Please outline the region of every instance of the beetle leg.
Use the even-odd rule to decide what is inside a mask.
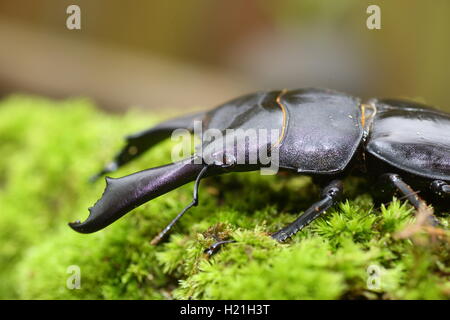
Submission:
[[[417,211],[427,207],[426,203],[423,199],[418,196],[417,192],[412,189],[409,185],[402,180],[400,176],[396,174],[389,173],[382,176],[386,179],[414,206]],[[436,226],[440,224],[438,219],[434,215],[430,215],[429,218],[431,225]]]
[[[222,241],[218,241],[213,244],[208,248],[204,250],[204,253],[208,255],[210,257],[216,253],[223,245],[236,242],[235,240],[220,240]]]
[[[205,165],[198,175],[195,182],[194,190],[193,195],[193,199],[190,204],[187,205],[169,224],[156,236],[152,239],[151,244],[153,245],[157,245],[162,239],[171,229],[175,224],[184,214],[188,210],[192,207],[198,205],[198,193],[199,185],[200,181],[205,174],[207,170],[210,166],[209,165]]]
[[[117,153],[113,160],[104,167],[101,171],[90,178],[90,181],[94,182],[95,181],[105,174],[116,171],[118,168],[136,158],[158,143],[170,136],[174,130],[182,128],[186,129],[192,132],[194,128],[194,121],[201,119],[205,112],[201,112],[168,120],[157,125],[149,129],[130,135],[126,137],[126,144],[121,151]]]
[[[450,185],[445,182],[441,180],[436,180],[431,183],[430,187],[433,192],[439,196],[443,196],[442,197],[446,196],[450,196]]]
[[[292,236],[303,228],[317,218],[328,209],[335,204],[337,200],[343,191],[343,183],[339,180],[334,180],[324,188],[322,192],[322,199],[314,204],[309,208],[298,218],[292,223],[271,235],[271,237],[280,242],[284,242],[287,238]]]

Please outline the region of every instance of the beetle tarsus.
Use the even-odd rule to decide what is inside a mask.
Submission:
[[[292,223],[271,235],[271,237],[280,242],[283,242],[290,237],[291,237],[310,223],[317,218],[328,209],[335,204],[337,200],[340,196],[342,194],[343,188],[342,182],[339,180],[334,180],[324,188],[322,194],[322,199],[314,204],[309,208],[298,218]]]
[[[388,173],[381,178],[387,179],[410,203],[414,206],[417,211],[419,211],[427,207],[426,203],[423,199],[418,196],[418,192],[414,191],[411,186],[404,182],[398,174]],[[434,214],[428,216],[430,225],[435,226],[439,226],[440,222]]]
[[[229,243],[233,243],[237,241],[233,240],[222,240],[216,242],[206,249],[205,248],[204,253],[208,255],[208,257],[210,257],[219,251],[222,246]]]

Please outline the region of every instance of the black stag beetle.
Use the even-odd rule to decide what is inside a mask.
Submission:
[[[184,128],[193,131],[196,120],[201,121],[202,130],[214,129],[222,133],[222,137],[214,139],[203,134],[201,146],[202,153],[197,152],[189,158],[166,165],[138,172],[118,179],[106,178],[107,186],[102,198],[91,208],[89,217],[83,222],[78,221],[68,224],[79,233],[92,233],[104,228],[130,211],[148,201],[187,183],[195,180],[193,201],[173,219],[168,226],[153,239],[152,244],[158,243],[189,208],[198,204],[198,185],[202,178],[232,172],[259,170],[268,166],[260,154],[261,149],[267,149],[270,156],[277,155],[277,164],[280,170],[286,170],[318,178],[322,187],[321,198],[292,223],[271,235],[276,240],[283,241],[292,236],[336,203],[343,190],[342,178],[356,172],[368,176],[378,176],[399,192],[417,209],[426,205],[414,190],[432,193],[437,200],[446,202],[450,194],[450,115],[418,103],[399,100],[386,100],[372,99],[363,104],[359,99],[340,92],[323,89],[297,89],[254,93],[237,98],[219,106],[213,110],[169,120],[145,131],[129,136],[125,148],[95,178],[113,171],[137,157],[162,140],[169,137],[175,129]],[[264,129],[278,132],[276,139],[237,142],[226,138],[236,134],[226,129]],[[256,154],[256,161],[249,163],[249,158]],[[438,223],[435,217],[431,215],[430,220]]]

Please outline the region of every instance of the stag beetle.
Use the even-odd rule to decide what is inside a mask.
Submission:
[[[336,203],[343,190],[342,179],[351,174],[381,177],[407,199],[417,210],[426,204],[413,189],[427,191],[437,199],[448,198],[450,194],[450,115],[419,103],[388,99],[371,99],[364,103],[359,99],[343,93],[325,89],[304,89],[258,92],[240,97],[223,104],[212,110],[169,120],[149,129],[127,137],[127,145],[95,178],[113,171],[137,157],[162,140],[169,137],[174,129],[183,128],[193,131],[196,119],[202,121],[202,129],[215,129],[225,134],[219,139],[208,139],[201,137],[202,152],[180,161],[135,173],[118,179],[106,178],[107,186],[101,199],[91,208],[89,217],[83,222],[78,221],[68,224],[79,233],[92,233],[105,227],[140,205],[191,181],[195,181],[193,200],[153,239],[152,244],[158,243],[189,208],[197,205],[199,183],[202,178],[232,172],[259,170],[267,165],[258,155],[256,163],[237,162],[237,153],[244,154],[246,160],[263,148],[268,148],[270,154],[278,154],[279,169],[317,178],[322,187],[321,198],[289,225],[270,235],[276,240],[283,241],[292,236]],[[276,141],[268,142],[264,139],[258,139],[256,143],[226,143],[228,129],[276,129],[279,133]],[[213,159],[207,163],[206,158]]]

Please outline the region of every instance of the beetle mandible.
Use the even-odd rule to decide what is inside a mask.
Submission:
[[[191,181],[195,181],[193,200],[153,239],[152,244],[158,243],[189,208],[198,204],[198,189],[201,178],[233,172],[258,170],[265,166],[258,157],[256,163],[241,163],[236,160],[236,153],[245,154],[247,158],[264,147],[278,153],[279,169],[316,177],[322,188],[321,198],[289,225],[270,235],[276,240],[283,241],[292,236],[336,203],[343,191],[342,179],[351,174],[378,176],[398,190],[417,210],[427,204],[414,190],[437,195],[436,199],[449,198],[450,192],[450,115],[419,103],[401,100],[385,99],[371,99],[364,103],[359,99],[346,94],[326,89],[307,88],[303,89],[259,92],[242,96],[221,105],[212,110],[169,120],[149,129],[127,137],[125,146],[116,156],[94,179],[113,171],[139,156],[162,140],[169,137],[175,129],[184,128],[192,131],[196,120],[201,121],[204,129],[215,129],[227,135],[227,129],[278,129],[280,133],[276,143],[243,143],[225,144],[222,138],[211,141],[201,140],[202,154],[196,154],[184,160],[138,172],[118,179],[106,178],[107,186],[100,200],[91,208],[89,217],[83,222],[78,221],[68,224],[79,233],[92,233],[105,227],[140,205]],[[218,153],[215,147],[224,146],[223,151]],[[206,163],[205,158],[213,158],[213,162]],[[436,217],[431,216],[432,223],[437,223]]]

